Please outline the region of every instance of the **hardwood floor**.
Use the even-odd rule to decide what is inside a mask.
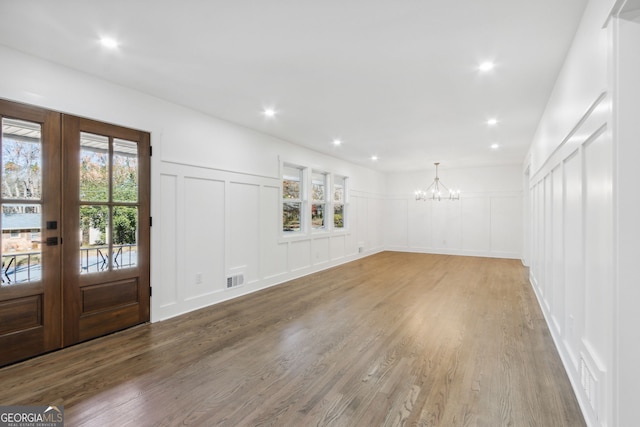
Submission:
[[[385,252],[253,294],[155,324],[144,325],[0,369],[0,405],[64,404],[66,426],[171,426],[175,425],[276,426],[361,426],[396,425],[419,426],[584,426],[584,420],[520,261],[512,260]]]

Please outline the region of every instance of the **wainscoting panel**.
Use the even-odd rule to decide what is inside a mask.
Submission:
[[[392,206],[385,211],[388,212],[387,238],[386,241],[387,245],[393,247],[398,246],[402,247],[407,245],[410,237],[413,232],[409,234],[408,221],[408,201],[405,199],[390,199],[388,203]],[[419,230],[423,228],[428,224],[417,224]]]
[[[260,239],[260,278],[267,280],[273,280],[287,274],[287,243],[278,243],[280,235],[278,226],[282,220],[279,214],[280,199],[279,186],[263,185],[260,188]]]
[[[509,196],[492,196],[490,199],[490,235],[491,253],[495,256],[502,256],[506,258],[511,258],[521,253],[522,240],[521,233],[517,233],[520,223],[518,220],[514,226],[514,218],[522,218],[522,199],[520,195],[513,195]]]
[[[552,263],[551,280],[553,284],[551,291],[548,293],[550,300],[549,304],[552,315],[553,326],[559,335],[563,335],[565,320],[565,299],[566,287],[564,277],[564,243],[563,234],[565,226],[563,215],[563,195],[564,197],[562,166],[560,165],[551,171],[552,175],[551,183],[553,191],[551,200],[552,206],[551,229],[552,249]]]
[[[566,349],[575,370],[578,366],[578,359],[579,337],[581,333],[581,321],[584,317],[584,289],[582,285],[584,280],[583,232],[582,195],[582,170],[581,153],[576,151],[563,161],[564,165],[564,243],[565,286],[566,304],[564,308],[566,327],[563,340],[566,344]]]
[[[180,287],[183,298],[190,300],[225,289],[225,283],[223,279],[225,270],[225,243],[224,239],[225,209],[225,181],[190,177],[185,177],[184,181],[185,193],[185,203],[184,228],[184,270]]]
[[[462,223],[462,249],[466,251],[487,252],[491,250],[492,241],[491,236],[498,227],[494,227],[492,219],[492,201],[485,197],[466,197],[460,200],[461,216],[465,219]],[[491,224],[491,227],[487,227],[486,224]],[[513,236],[508,237],[513,239]]]
[[[152,245],[152,249],[159,250],[161,259],[166,260],[173,260],[173,262],[163,262],[160,266],[160,275],[152,280],[152,289],[154,289],[153,297],[160,300],[158,305],[162,312],[167,311],[167,307],[174,305],[178,303],[178,289],[175,285],[178,281],[176,260],[178,251],[176,246],[178,225],[177,220],[177,209],[178,205],[177,196],[177,176],[162,174],[160,180],[163,190],[160,194],[160,203],[162,215],[154,217],[154,226],[159,227],[161,239],[165,244],[157,245]],[[169,242],[174,242],[171,244],[166,244]]]
[[[260,186],[256,184],[229,182],[229,207],[227,224],[229,259],[228,267],[230,271],[244,274],[244,283],[250,283],[259,280],[260,236],[260,226],[261,216],[255,214],[260,211]]]
[[[409,233],[408,244],[408,248],[412,248],[417,251],[426,251],[433,246],[432,242],[433,238],[431,233],[432,213],[431,207],[429,202],[423,201],[416,202],[416,201],[411,200],[408,202],[413,204],[412,208],[408,210],[408,228],[412,231]]]
[[[462,239],[462,234],[461,229],[462,223],[460,203],[446,200],[442,202],[436,202],[431,204],[433,225],[432,231],[433,241],[433,245],[435,249],[445,253],[461,247]]]
[[[289,260],[289,269],[294,272],[302,270],[307,269],[311,266],[311,240],[303,240],[299,241],[292,241],[289,245],[289,252],[288,256]]]
[[[343,234],[337,235],[332,236],[330,240],[330,244],[329,253],[332,258],[330,259],[339,259],[344,257],[346,253],[346,236]]]
[[[329,245],[330,239],[329,237],[324,237],[320,238],[316,238],[312,240],[312,262],[314,265],[318,265],[326,263],[329,261],[330,251],[329,253],[330,247]]]
[[[603,130],[590,138],[584,146],[584,161],[585,169],[583,177],[585,184],[585,283],[585,311],[588,315],[585,324],[584,338],[591,346],[590,353],[599,369],[603,369],[605,364],[597,362],[610,359],[611,355],[604,353],[612,348],[611,335],[612,311],[602,307],[612,307],[613,301],[610,278],[613,277],[613,240],[606,235],[612,230],[612,153],[611,140]]]

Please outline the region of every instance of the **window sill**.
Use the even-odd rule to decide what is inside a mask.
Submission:
[[[308,240],[313,240],[317,238],[321,238],[343,236],[350,234],[349,230],[343,229],[345,230],[320,230],[309,232],[297,232],[289,234],[280,235],[278,239],[279,244],[291,242],[303,241]]]

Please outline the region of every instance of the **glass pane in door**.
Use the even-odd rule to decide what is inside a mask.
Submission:
[[[14,119],[2,118],[2,153],[2,189],[1,193],[2,203],[0,223],[2,228],[0,251],[2,264],[0,276],[2,285],[39,281],[42,277],[41,264],[41,248],[42,206],[39,202],[42,198],[42,144],[41,125],[38,123]]]
[[[84,202],[107,202],[109,199],[109,137],[82,132],[80,136],[80,200]]]
[[[113,211],[113,269],[134,267],[138,264],[137,260],[138,218],[138,208],[131,206],[114,206]]]
[[[114,202],[129,202],[133,203],[137,202],[138,196],[138,143],[119,139],[114,139],[113,146],[113,169],[112,173],[113,199]]]
[[[1,281],[2,285],[8,285],[42,280],[41,260],[42,255],[41,226],[42,222],[41,213],[41,206],[37,204],[2,204],[2,264]]]
[[[41,196],[42,170],[42,155],[41,124],[19,120],[3,118],[2,123],[2,199],[35,200],[39,200]]]
[[[108,269],[110,256],[109,247],[109,228],[110,220],[108,206],[98,206],[82,205],[80,208],[80,228],[79,232],[81,241],[80,250],[80,273],[87,273],[100,272]]]

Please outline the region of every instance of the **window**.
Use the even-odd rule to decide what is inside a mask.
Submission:
[[[300,232],[302,229],[303,217],[302,213],[303,193],[304,189],[303,180],[303,169],[295,166],[288,165],[284,165],[282,176],[283,182],[282,193],[283,201],[282,199],[283,232]]]
[[[137,266],[139,209],[138,202],[138,142],[89,133],[80,132],[80,147],[79,196],[80,200],[79,215],[80,262],[78,267],[81,274],[107,271],[111,269],[132,268]]]
[[[311,219],[311,225],[313,230],[321,230],[326,228],[325,220],[325,216],[327,201],[326,193],[327,181],[327,174],[323,172],[318,172],[314,171],[312,174],[312,182],[311,186],[312,190]]]
[[[333,225],[334,229],[340,230],[345,228],[345,191],[346,177],[334,176],[333,193]]]
[[[309,237],[313,233],[344,232],[347,228],[348,203],[347,186],[347,177],[333,174],[328,172],[284,162],[281,167],[282,191],[281,207],[282,211],[282,236],[290,236],[296,239]]]

